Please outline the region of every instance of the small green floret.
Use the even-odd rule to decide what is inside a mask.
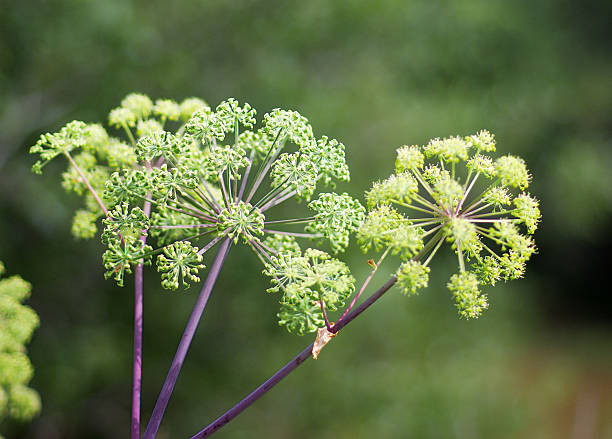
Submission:
[[[147,117],[151,114],[153,107],[153,103],[151,99],[147,96],[143,94],[133,93],[128,95],[122,100],[121,105],[122,108],[129,110],[134,114],[136,118],[143,119]]]
[[[313,135],[312,128],[305,117],[294,111],[290,111],[278,109],[274,109],[269,113],[264,116],[264,126],[267,133],[274,137],[289,138],[295,144],[301,147],[308,147],[313,140]]]
[[[132,274],[132,266],[141,263],[150,264],[150,252],[153,250],[151,246],[142,244],[138,239],[136,235],[129,234],[121,237],[121,240],[114,239],[107,242],[108,248],[103,255],[104,268],[106,268],[105,279],[112,277],[117,281],[118,286],[124,286],[125,273]]]
[[[82,209],[77,210],[73,219],[72,228],[71,230],[73,235],[77,238],[82,239],[88,239],[94,237],[97,231],[96,221],[98,216],[90,211]]]
[[[236,124],[240,124],[248,128],[252,127],[256,122],[255,116],[257,111],[246,102],[241,108],[238,101],[232,98],[230,98],[222,102],[216,107],[216,118],[223,128],[223,132],[232,132],[235,130]]]
[[[157,99],[153,108],[153,113],[164,121],[166,120],[175,121],[179,119],[181,112],[179,105],[173,100],[169,99]]]
[[[272,259],[271,263],[267,264],[264,273],[272,278],[272,287],[267,290],[271,292],[282,292],[281,309],[279,316],[279,324],[286,326],[289,331],[301,334],[308,332],[314,332],[323,325],[322,313],[319,302],[322,301],[327,309],[333,311],[344,305],[345,301],[354,290],[355,281],[348,268],[343,262],[330,257],[327,253],[314,249],[307,249],[303,256],[296,254],[280,254]]]
[[[422,288],[426,288],[428,284],[430,268],[421,264],[420,262],[411,260],[402,264],[399,268],[396,274],[398,284],[404,294],[411,294],[413,295],[417,293],[418,289]]]
[[[272,187],[280,187],[294,190],[299,197],[304,199],[309,200],[316,188],[318,177],[318,168],[309,157],[296,153],[282,153],[274,163],[271,174]]]
[[[468,169],[475,173],[482,174],[487,177],[493,176],[495,172],[495,168],[492,160],[490,157],[478,154],[468,160],[466,165]]]
[[[316,332],[318,328],[323,327],[325,323],[322,314],[320,306],[318,302],[314,301],[308,296],[300,297],[293,300],[283,300],[280,302],[281,306],[281,311],[277,314],[279,326],[285,326],[290,333],[294,333],[300,335]]]
[[[330,240],[331,246],[335,253],[342,251],[348,246],[350,234],[358,229],[365,219],[365,208],[355,199],[345,193],[340,195],[333,193],[321,193],[317,200],[310,202],[308,206],[316,212],[315,218],[312,223],[305,227],[307,231],[320,234]]]
[[[200,278],[197,273],[206,266],[202,263],[203,257],[198,253],[198,249],[186,241],[178,241],[164,248],[163,253],[158,256],[157,263],[157,269],[161,274],[162,281],[161,284],[164,289],[177,290],[180,281],[184,288],[189,288],[190,285],[186,282],[186,278],[194,282],[199,282]]]
[[[32,168],[33,172],[40,174],[44,166],[51,160],[61,154],[67,154],[73,150],[83,147],[87,141],[87,134],[88,126],[84,122],[78,121],[72,121],[56,133],[49,133],[42,135],[36,144],[30,148],[30,154],[39,154],[40,160],[35,163]]]
[[[134,127],[138,118],[136,114],[132,110],[125,108],[121,107],[117,107],[109,112],[109,124],[117,128],[128,127]]]
[[[419,169],[423,168],[424,164],[424,155],[420,150],[419,146],[415,145],[409,146],[405,145],[398,149],[397,150],[397,156],[395,164],[395,168],[397,173],[402,173],[406,171],[410,171],[415,169]]]
[[[447,286],[455,298],[457,308],[461,317],[472,318],[476,318],[480,316],[482,312],[488,308],[488,304],[486,296],[479,291],[479,283],[476,274],[469,272],[463,272],[458,274],[454,274],[451,278]]]
[[[393,246],[394,240],[394,232],[403,222],[408,220],[391,207],[387,205],[380,205],[373,210],[369,211],[365,220],[357,232],[357,239],[364,253],[369,251],[372,246],[377,251]]]
[[[522,190],[528,187],[531,177],[525,164],[524,160],[519,157],[509,155],[498,158],[495,162],[495,173],[503,186],[509,186],[522,189]]]
[[[460,183],[446,174],[442,174],[435,182],[433,186],[433,194],[436,202],[440,204],[442,208],[450,212],[456,208],[464,195],[464,191]]]
[[[254,207],[247,203],[241,202],[237,204],[232,204],[220,212],[217,228],[219,234],[229,236],[236,244],[241,236],[245,244],[250,241],[257,240],[263,235],[263,231],[265,218],[259,209]]]
[[[498,186],[495,186],[490,188],[485,192],[484,196],[484,200],[488,203],[492,205],[494,209],[501,210],[505,206],[510,205],[511,201],[511,198],[507,188],[502,187]]]
[[[9,387],[8,404],[9,415],[13,418],[19,421],[29,421],[38,415],[41,409],[41,403],[39,394],[34,390],[22,384],[15,384]]]
[[[477,134],[469,136],[465,139],[469,144],[470,146],[479,151],[486,152],[494,152],[496,149],[495,143],[495,139],[493,134],[486,130],[480,130]]]
[[[463,139],[457,136],[458,137],[451,137],[443,139],[432,139],[424,148],[425,153],[428,158],[436,157],[445,162],[450,163],[457,163],[462,160],[464,161],[468,159],[468,152],[471,145]]]
[[[539,201],[527,194],[521,194],[515,198],[513,202],[516,207],[514,214],[522,222],[526,225],[529,234],[533,234],[537,228],[541,215],[539,207]]]
[[[202,110],[210,110],[210,106],[203,100],[195,97],[190,97],[192,98],[187,98],[181,102],[180,107],[180,117],[182,121],[188,121],[192,116],[196,112]]]
[[[413,176],[407,173],[393,174],[384,181],[375,183],[370,191],[365,195],[370,208],[380,204],[385,204],[393,202],[401,204],[408,203],[418,191],[418,183]]]

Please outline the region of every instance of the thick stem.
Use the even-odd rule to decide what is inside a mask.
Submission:
[[[208,437],[235,418],[243,411],[271,389],[290,373],[294,370],[311,356],[314,343],[312,343],[271,377],[232,408],[190,439],[199,439]],[[337,333],[339,331],[358,316],[376,301],[397,282],[397,277],[391,277],[381,288],[374,293],[365,301],[351,312],[341,321],[340,321],[333,326],[331,332]]]
[[[212,265],[185,329],[176,353],[165,381],[144,434],[143,439],[153,439],[158,431],[162,418],[175,385],[183,363],[201,317],[210,295],[230,248],[231,243],[230,239],[225,239],[222,244]]]
[[[140,419],[142,364],[142,339],[143,317],[143,264],[138,264],[135,269],[134,309],[134,335],[133,358],[133,374],[132,405],[131,439],[139,439],[140,435]]]
[[[143,264],[139,263],[135,269],[134,298],[134,335],[133,358],[133,373],[132,406],[131,439],[140,439],[141,395],[142,369],[142,342],[143,320]],[[145,202],[144,207],[144,212],[147,217],[150,215],[151,207],[151,202]],[[143,233],[139,239],[144,247],[146,240],[146,235]]]

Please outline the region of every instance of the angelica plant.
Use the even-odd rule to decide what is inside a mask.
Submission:
[[[63,187],[85,197],[85,208],[75,212],[73,234],[83,238],[95,236],[101,222],[105,275],[121,286],[134,273],[134,349],[131,439],[140,439],[140,396],[144,265],[155,265],[164,289],[176,290],[205,279],[142,438],[154,439],[196,329],[230,248],[243,245],[261,261],[263,273],[271,278],[268,292],[279,296],[278,324],[299,335],[316,332],[316,340],[253,392],[193,438],[206,437],[218,430],[311,356],[316,359],[322,350],[340,331],[397,283],[405,295],[414,295],[428,285],[432,259],[446,244],[456,255],[459,270],[446,282],[461,317],[476,318],[489,306],[481,287],[521,277],[536,248],[532,237],[540,220],[539,201],[526,192],[531,176],[522,159],[514,156],[490,157],[496,148],[493,135],[484,130],[472,136],[435,139],[424,146],[399,147],[393,175],[373,185],[366,195],[367,208],[346,193],[320,192],[321,187],[350,179],[343,143],[325,136],[317,138],[306,118],[294,111],[274,109],[258,122],[255,109],[230,98],[213,107],[194,97],[179,104],[169,99],[153,101],[145,95],[131,94],[109,113],[109,124],[118,137],[111,136],[102,125],[73,121],[56,133],[43,135],[31,151],[41,157],[33,168],[36,173],[55,157],[64,156],[70,164],[63,176]],[[364,252],[379,255],[367,263],[373,268],[358,288],[347,264],[337,257],[346,249],[353,234]],[[366,300],[358,302],[382,263],[392,263],[395,274]],[[300,217],[276,218],[274,207],[292,200],[305,203],[310,213]],[[328,244],[332,254],[318,248],[302,248],[299,239]],[[203,254],[216,252],[210,268],[205,267]]]
[[[27,355],[25,346],[29,341],[34,331],[39,326],[39,318],[35,311],[22,303],[31,295],[31,285],[16,275],[0,280],[0,421],[5,418],[12,418],[19,421],[29,421],[40,413],[41,403],[38,392],[27,386],[33,374],[33,367]],[[0,278],[4,273],[4,265],[0,261]]]

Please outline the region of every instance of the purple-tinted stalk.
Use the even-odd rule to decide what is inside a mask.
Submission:
[[[255,153],[255,150],[253,150],[250,157],[248,166],[247,166],[241,185],[237,198],[237,200],[242,200],[246,186],[248,178],[249,177],[253,162]]]
[[[298,192],[294,190],[279,197],[278,196],[266,203],[260,210],[263,212],[283,202],[289,198],[293,197],[293,196]]]
[[[140,435],[141,393],[142,365],[142,339],[143,317],[143,264],[138,264],[135,269],[134,307],[134,335],[133,358],[133,377],[132,400],[131,427],[131,439],[139,439]]]
[[[311,356],[314,343],[312,343],[271,377],[237,404],[205,428],[190,439],[200,439],[208,437],[235,418],[243,411],[271,389],[290,373],[294,370]],[[375,302],[397,282],[397,278],[393,276],[378,290],[346,316],[344,319],[338,322],[332,327],[331,332],[336,333],[338,332],[358,316]]]
[[[139,263],[135,269],[134,298],[134,335],[133,358],[133,376],[131,426],[131,439],[140,439],[140,433],[141,397],[142,369],[142,342],[143,320],[143,264]],[[151,203],[147,200],[142,208],[147,218],[150,214],[151,208]],[[146,234],[144,233],[139,237],[143,247],[146,241]]]
[[[210,295],[230,248],[231,240],[227,237],[221,245],[202,288],[201,292],[195,304],[192,312],[183,334],[169,371],[144,434],[143,439],[153,439],[158,431],[162,418],[175,385],[183,363],[201,317]]]
[[[104,213],[107,218],[108,216],[108,211],[102,202],[100,198],[91,185],[89,181],[68,152],[64,153],[83,181],[101,209]]]
[[[390,246],[382,255],[379,260],[375,264],[372,260],[373,268],[358,292],[352,300],[350,304],[338,320],[338,322],[344,319],[350,311],[351,311],[371,280],[384,259],[390,250],[391,248]]]

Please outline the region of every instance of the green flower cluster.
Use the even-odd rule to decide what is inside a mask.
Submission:
[[[343,144],[326,136],[316,138],[307,119],[295,111],[276,109],[264,115],[261,125],[257,127],[256,111],[248,104],[229,98],[213,108],[195,97],[179,103],[166,99],[154,101],[142,94],[130,94],[109,115],[109,126],[120,131],[114,138],[101,125],[72,122],[57,133],[44,135],[31,151],[41,155],[41,161],[34,166],[37,171],[49,160],[63,153],[71,166],[64,174],[64,188],[85,197],[87,207],[76,212],[73,228],[75,235],[83,238],[95,236],[97,219],[104,216],[102,240],[107,247],[103,258],[107,278],[112,277],[121,285],[137,264],[155,263],[161,275],[163,288],[173,289],[199,279],[203,254],[224,238],[249,246],[267,266],[294,251],[287,242],[288,238],[328,239],[333,253],[343,251],[349,243],[349,235],[359,227],[365,218],[365,209],[347,194],[323,193],[307,205],[314,212],[310,216],[269,221],[267,211],[290,199],[311,201],[320,183],[333,186],[334,181],[349,181],[349,175]]]
[[[281,253],[265,266],[264,273],[272,278],[273,285],[267,292],[281,292],[283,296],[281,300],[281,310],[278,316],[280,325],[286,326],[289,331],[302,335],[306,333],[315,332],[325,324],[324,310],[336,311],[340,307],[344,306],[345,300],[353,293],[355,280],[344,263],[319,250],[309,248],[303,253]]]
[[[493,285],[500,280],[512,280],[523,276],[526,263],[536,250],[532,236],[541,220],[538,200],[525,192],[532,178],[522,158],[508,155],[494,159],[489,154],[496,150],[494,135],[484,130],[474,135],[432,140],[422,147],[414,145],[399,147],[395,164],[396,172],[385,180],[376,182],[366,194],[369,210],[367,217],[358,231],[358,239],[364,251],[388,249],[400,254],[404,262],[396,273],[398,283],[404,292],[414,294],[420,288],[427,286],[430,260],[444,243],[448,243],[456,254],[460,272],[452,276],[448,284],[461,316],[469,318],[478,317],[488,306],[486,296],[480,292],[480,285]],[[395,209],[404,209],[411,214],[402,215]]]
[[[21,421],[27,421],[33,418],[40,412],[41,404],[40,397],[36,391],[27,386],[33,374],[33,367],[26,353],[25,344],[29,342],[33,332],[39,325],[38,316],[32,308],[22,304],[31,294],[31,285],[19,276],[15,275],[0,280],[0,420],[6,417]],[[4,275],[4,265],[0,261],[0,276]]]

